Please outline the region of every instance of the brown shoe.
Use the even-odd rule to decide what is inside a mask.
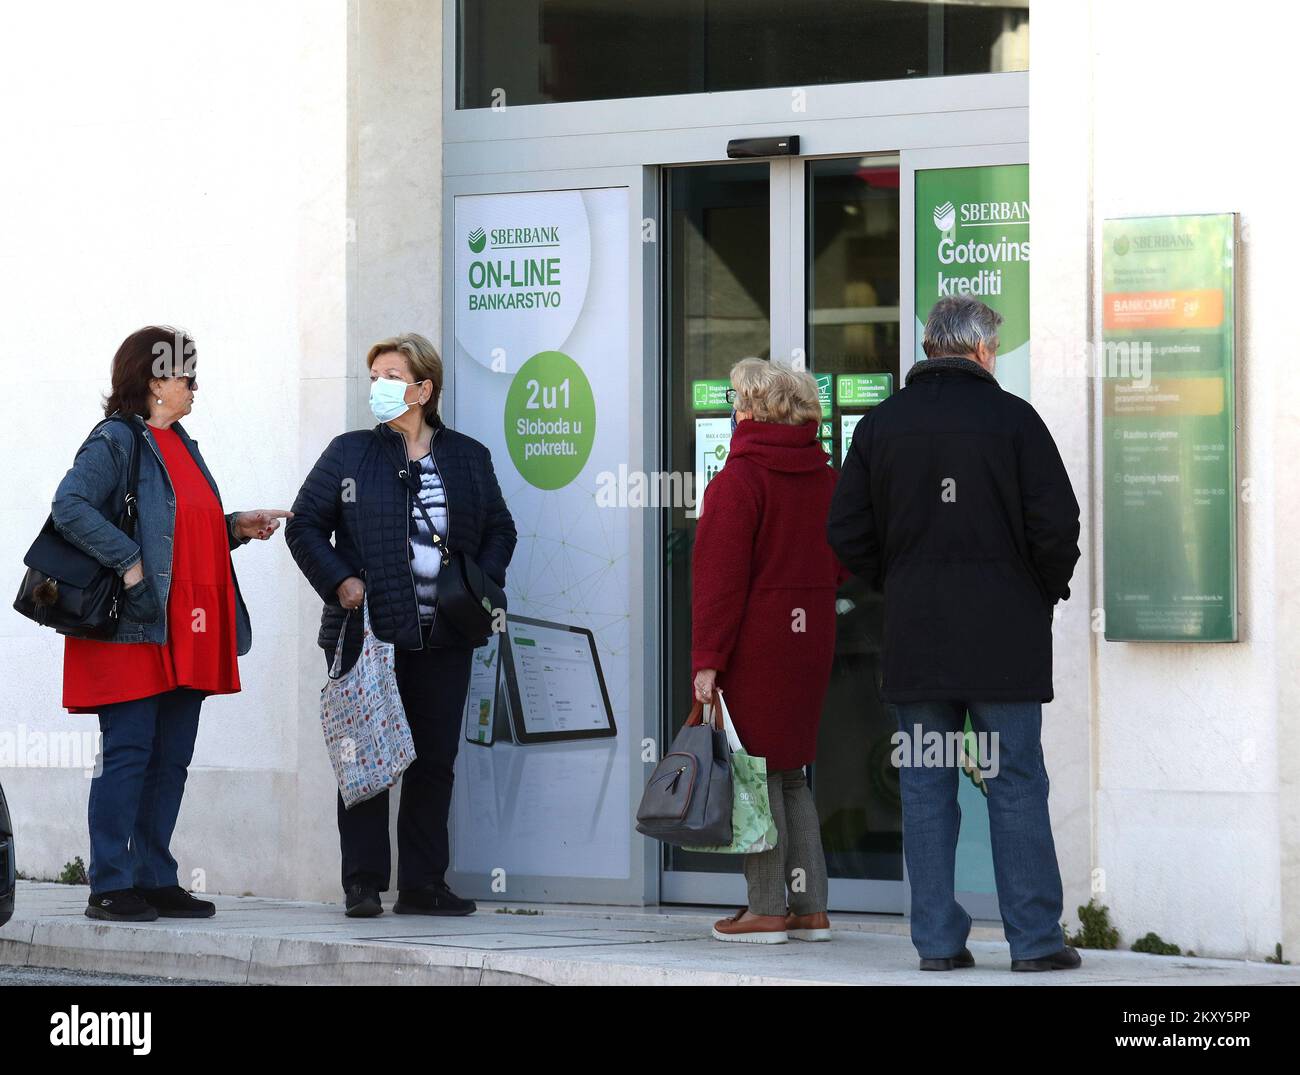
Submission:
[[[785,927],[785,918],[780,915],[751,915],[745,918],[748,908],[743,906],[734,916],[716,921],[712,929],[712,937],[717,940],[772,944],[786,943],[788,939]]]
[[[787,914],[785,921],[786,932],[790,938],[807,941],[827,941],[831,939],[830,923],[825,911],[804,915]]]

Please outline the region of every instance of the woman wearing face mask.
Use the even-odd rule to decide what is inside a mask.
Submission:
[[[237,657],[250,651],[251,627],[229,554],[252,538],[267,540],[289,513],[272,509],[226,513],[199,449],[178,421],[192,410],[197,383],[193,340],[170,326],[149,326],[128,336],[114,356],[105,419],[86,438],[55,494],[51,511],[56,528],[71,542],[123,576],[127,590],[112,640],[65,639],[63,704],[71,713],[97,713],[102,736],[102,764],[89,792],[90,893],[86,916],[107,921],[150,921],[160,917],[210,917],[216,907],[181,888],[169,844],[176,825],[204,697],[240,691]],[[138,460],[136,518],[131,536],[118,527],[133,456]]]
[[[318,641],[329,663],[346,622],[342,667],[350,667],[360,651],[362,616],[346,614],[367,604],[374,636],[396,647],[395,673],[417,757],[403,775],[398,820],[397,914],[462,915],[474,912],[475,902],[456,896],[444,882],[449,856],[447,826],[455,761],[471,666],[472,646],[437,611],[436,584],[440,561],[433,534],[452,552],[464,552],[502,587],[517,535],[486,446],[445,426],[436,412],[443,384],[442,362],[430,341],[409,332],[377,343],[368,352],[371,409],[378,423],[373,429],[343,433],[329,444],[300,489],[285,538],[298,565],[325,603]],[[380,895],[390,884],[388,792],[347,807],[337,799],[346,913],[354,918],[382,914]]]

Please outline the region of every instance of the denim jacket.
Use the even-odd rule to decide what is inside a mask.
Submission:
[[[126,493],[133,433],[122,421],[105,421],[94,429],[78,450],[71,467],[58,486],[51,509],[54,526],[69,541],[121,575],[142,558],[144,574],[151,583],[162,613],[152,625],[120,619],[113,642],[164,644],[167,634],[167,602],[171,580],[176,498],[159,449],[145,420],[131,415],[130,421],[142,432],[135,537],[129,537],[116,525]],[[237,654],[244,655],[251,647],[251,622],[235,577]],[[171,428],[177,433],[220,502],[220,494],[194,440],[176,422]],[[236,513],[225,515],[230,550],[248,542],[235,534]]]

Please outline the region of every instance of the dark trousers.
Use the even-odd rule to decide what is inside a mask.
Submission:
[[[415,747],[416,759],[402,776],[397,830],[399,891],[417,889],[442,881],[449,864],[448,820],[452,795],[454,764],[460,740],[473,651],[469,648],[427,648],[420,650],[395,650],[395,675]],[[387,891],[390,883],[389,794],[388,790],[346,809],[340,794],[336,799],[342,858],[342,882],[345,890],[355,883]]]
[[[197,733],[203,692],[180,688],[160,694],[104,706],[100,711],[102,769],[91,782],[88,804],[90,848],[89,878],[92,895],[137,887],[158,888],[177,884],[177,863],[168,849],[177,820]]]

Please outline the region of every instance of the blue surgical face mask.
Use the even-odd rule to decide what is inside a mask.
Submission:
[[[731,430],[733,435],[737,427],[737,413],[734,407],[731,409],[730,422]]]
[[[369,397],[370,408],[378,421],[387,423],[401,416],[412,405],[405,401],[405,392],[411,386],[406,382],[382,378],[377,378],[371,385]]]

